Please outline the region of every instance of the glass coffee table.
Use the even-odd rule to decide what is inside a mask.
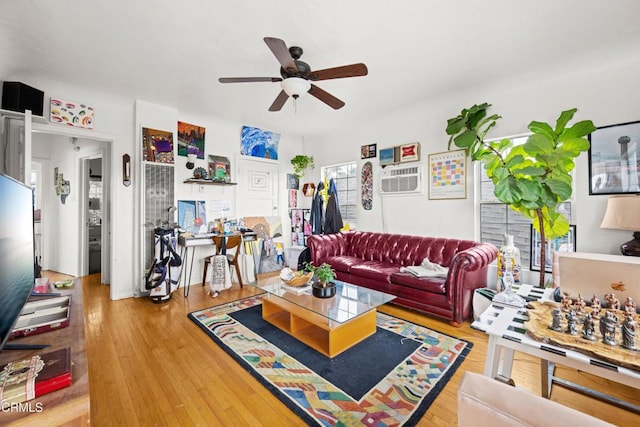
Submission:
[[[376,308],[394,299],[395,296],[344,282],[336,281],[336,295],[330,298],[317,298],[312,295],[310,285],[305,289],[292,288],[285,285],[278,276],[258,281],[258,287],[267,293],[262,303],[262,315],[263,319],[325,355],[332,358],[372,335],[376,332]]]

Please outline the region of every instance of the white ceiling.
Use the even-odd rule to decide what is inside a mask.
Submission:
[[[0,80],[19,79],[26,82],[48,80],[75,84],[177,108],[177,110],[262,126],[277,131],[311,135],[364,118],[374,118],[445,94],[522,75],[562,72],[563,68],[603,60],[612,52],[635,51],[640,43],[640,0],[327,0],[297,1],[143,0],[0,0],[0,67]],[[309,95],[298,101],[296,113],[290,99],[280,113],[266,111],[280,91],[279,83],[219,84],[218,77],[251,76],[279,76],[279,64],[263,41],[263,36],[281,37],[289,46],[298,45],[304,49],[303,60],[316,70],[363,61],[369,68],[369,76],[318,82],[318,86],[346,102],[345,108],[335,111]]]

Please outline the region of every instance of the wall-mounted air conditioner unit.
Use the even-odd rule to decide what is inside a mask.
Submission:
[[[419,164],[407,165],[387,166],[381,170],[380,190],[382,196],[391,195],[399,195],[424,194],[422,178],[424,174],[423,165]]]

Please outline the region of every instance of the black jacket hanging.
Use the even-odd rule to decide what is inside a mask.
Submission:
[[[343,221],[340,213],[336,187],[333,179],[331,179],[329,185],[329,192],[328,190],[329,198],[325,214],[324,233],[329,234],[338,233],[343,227]]]
[[[310,224],[312,228],[312,234],[323,234],[324,210],[323,201],[322,197],[320,193],[324,188],[324,184],[320,181],[317,187],[315,193],[312,203],[310,215]]]

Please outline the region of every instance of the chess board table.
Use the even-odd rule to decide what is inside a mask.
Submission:
[[[511,378],[514,352],[518,351],[541,359],[541,395],[546,398],[550,398],[551,388],[554,383],[608,402],[640,414],[640,407],[554,376],[555,363],[582,371],[632,387],[640,390],[640,372],[597,359],[577,351],[559,347],[534,340],[526,334],[524,323],[527,319],[527,308],[517,308],[498,305],[494,303],[487,308],[470,327],[484,332],[489,335],[488,347],[484,370],[484,375],[493,378]],[[551,301],[553,290],[539,288],[524,284],[514,290],[520,295],[530,300]]]

